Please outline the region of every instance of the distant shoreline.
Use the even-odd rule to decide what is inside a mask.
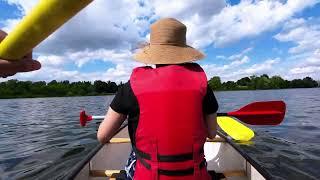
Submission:
[[[75,96],[42,96],[24,97],[15,97],[1,98],[0,96],[0,100],[20,99],[28,99],[45,98],[55,98],[72,97],[86,97],[103,96],[111,96],[117,94],[115,93],[108,93],[106,94],[89,95]],[[294,88],[276,89],[251,89],[233,90],[212,90],[215,92],[224,92],[241,91],[260,91],[277,90],[282,90],[299,89],[315,89],[320,88],[320,87],[314,87],[310,88]]]
[[[48,83],[44,81],[40,81],[36,82],[28,81],[8,80],[8,81],[0,83],[0,99],[34,98],[61,97],[71,97],[94,96],[99,96],[114,95],[118,90],[118,89],[124,85],[123,83],[117,84],[114,82],[108,81],[106,82],[98,80],[93,82],[87,81],[71,82],[67,81],[59,81],[54,80]],[[314,80],[310,77],[306,77],[302,79],[295,79],[291,81],[283,79],[279,76],[274,76],[270,77],[265,74],[258,76],[244,77],[236,81],[221,82],[220,76],[213,76],[208,82],[208,86],[215,91],[234,91],[257,90],[291,89],[294,88],[315,88],[320,86],[320,83]]]
[[[4,98],[0,97],[0,100],[11,99],[29,99],[44,98],[56,98],[71,97],[87,97],[102,96],[109,96],[117,94],[115,93],[108,93],[110,94],[105,94],[89,95],[84,95],[80,96],[82,95],[68,96],[34,96],[26,97],[28,96],[24,97],[10,97]]]

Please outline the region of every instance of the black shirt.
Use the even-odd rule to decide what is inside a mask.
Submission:
[[[121,87],[119,89],[110,105],[111,108],[115,111],[121,114],[127,115],[128,117],[128,127],[130,138],[132,143],[135,144],[135,133],[138,125],[139,115],[140,110],[139,109],[139,105],[136,97],[133,92],[129,80],[129,82],[126,83]],[[217,112],[218,108],[218,104],[213,92],[208,86],[206,95],[205,96],[203,100],[203,113],[206,115],[212,114]]]

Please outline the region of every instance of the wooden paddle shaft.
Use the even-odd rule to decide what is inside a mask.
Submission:
[[[11,60],[15,60],[20,59],[28,53],[41,42],[81,10],[94,0],[40,0],[39,4],[26,16],[23,19],[16,27],[0,44],[0,57],[4,59]]]

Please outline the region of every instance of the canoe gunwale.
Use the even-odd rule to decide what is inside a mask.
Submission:
[[[233,147],[240,155],[256,169],[265,179],[272,179],[272,177],[267,171],[263,169],[263,167],[258,164],[254,159],[249,156],[239,147],[230,139],[229,138],[228,139],[226,135],[219,131],[217,131],[217,133],[218,135],[226,140],[226,144],[227,143]]]
[[[100,144],[96,146],[93,150],[89,152],[87,156],[85,156],[85,158],[75,165],[74,169],[63,179],[74,179],[78,174],[91,160],[96,154],[98,152],[104,147],[104,144],[101,144],[100,142]],[[127,127],[128,124],[126,120],[116,132],[113,136],[114,136],[120,132],[122,130]]]

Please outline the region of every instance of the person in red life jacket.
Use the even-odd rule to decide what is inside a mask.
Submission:
[[[127,179],[148,180],[154,180],[158,179],[169,180],[173,179],[190,180],[207,180],[211,178],[206,169],[206,162],[204,156],[203,147],[207,137],[214,138],[216,134],[216,114],[218,107],[217,101],[212,91],[208,86],[206,74],[200,66],[192,61],[201,59],[205,56],[202,53],[186,44],[186,26],[177,20],[172,18],[167,18],[159,20],[151,25],[150,43],[133,57],[138,61],[148,64],[155,64],[156,69],[148,66],[135,68],[132,73],[129,81],[119,89],[111,104],[103,122],[101,124],[97,134],[98,140],[102,143],[107,143],[126,118],[128,118],[128,128],[133,150],[127,163]]]
[[[28,54],[20,60],[14,61],[10,61],[3,59],[0,58],[0,77],[4,78],[15,75],[17,73],[22,72],[26,72],[38,70],[42,67],[41,66],[40,62],[37,61],[32,59],[32,52]],[[7,35],[8,34],[1,30],[0,31],[0,43]]]

